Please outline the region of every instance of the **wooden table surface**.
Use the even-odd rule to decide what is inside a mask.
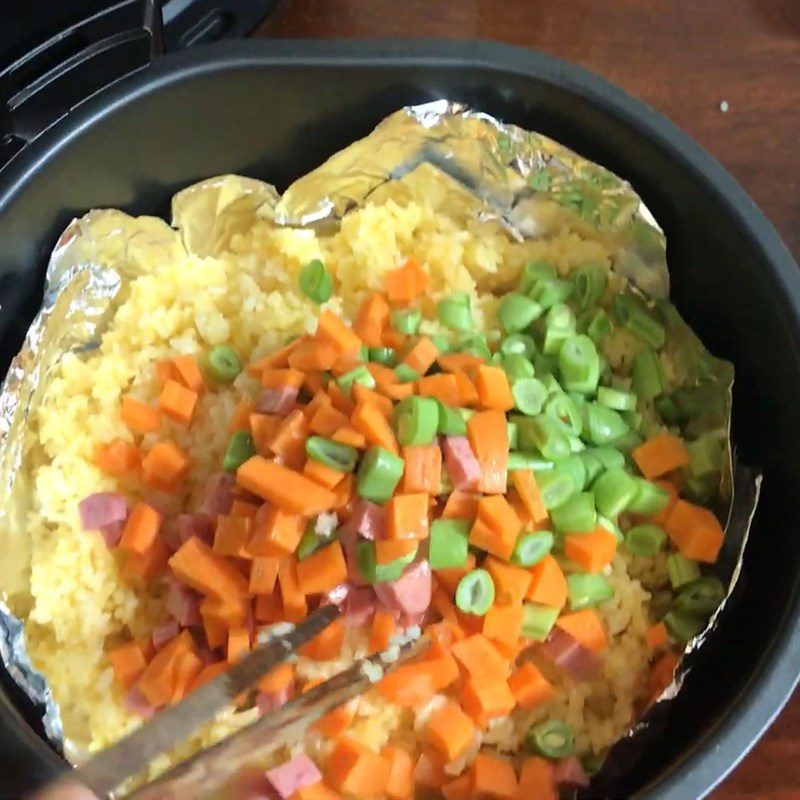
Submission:
[[[276,12],[259,30],[259,35],[285,38],[400,37],[486,38],[541,49],[597,72],[666,115],[708,149],[740,182],[770,218],[796,258],[800,262],[800,0],[282,0]],[[800,798],[800,694],[796,696],[770,730],[736,770],[710,797],[715,800],[787,800]]]

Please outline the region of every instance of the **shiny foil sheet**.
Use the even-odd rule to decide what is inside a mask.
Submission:
[[[282,196],[264,182],[236,176],[219,176],[185,189],[174,197],[172,226],[151,217],[133,218],[119,211],[94,210],[69,225],[56,244],[48,266],[43,305],[5,379],[0,394],[0,637],[2,664],[40,711],[47,736],[63,752],[65,748],[58,711],[44,678],[32,668],[25,653],[23,625],[17,617],[27,613],[30,548],[24,527],[30,494],[22,467],[32,446],[26,437],[27,426],[62,354],[96,347],[130,281],[164,259],[189,253],[205,257],[225,250],[232,236],[247,229],[258,218],[267,218],[276,225],[331,230],[351,211],[370,202],[379,203],[432,186],[447,194],[447,208],[482,222],[494,223],[518,240],[547,237],[566,227],[605,243],[614,253],[612,269],[635,295],[658,309],[667,329],[666,351],[674,362],[682,390],[698,410],[681,428],[691,438],[714,432],[726,443],[724,467],[711,488],[720,519],[727,520],[726,541],[716,571],[731,593],[735,586],[759,492],[760,476],[754,471],[734,466],[730,437],[732,365],[710,355],[668,301],[669,285],[665,237],[645,205],[627,182],[543,135],[507,125],[483,113],[443,100],[400,110],[383,120],[367,138],[357,141],[290,186]],[[687,670],[712,635],[719,615],[726,613],[727,598],[706,629],[689,643],[672,685],[613,750],[606,766],[621,762],[614,753],[636,742],[679,691]]]

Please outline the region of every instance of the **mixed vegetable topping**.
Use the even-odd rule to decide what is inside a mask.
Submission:
[[[261,384],[259,397],[243,397],[230,423],[229,444],[199,506],[168,520],[156,504],[109,492],[90,496],[79,505],[84,529],[97,529],[122,557],[123,579],[164,583],[168,616],[148,637],[117,645],[107,653],[130,706],[141,714],[174,703],[251,649],[262,627],[299,620],[320,603],[339,603],[346,614],[302,650],[306,658],[324,661],[340,657],[347,627],[367,626],[370,651],[384,649],[397,631],[422,625],[432,642],[425,655],[382,678],[376,691],[391,704],[417,709],[443,695],[428,718],[417,754],[390,745],[377,754],[346,736],[353,712],[343,706],[315,723],[314,734],[336,742],[321,769],[304,755],[261,776],[281,798],[412,797],[415,785],[442,790],[446,797],[478,797],[489,786],[493,797],[552,797],[556,783],[586,782],[569,724],[552,717],[530,729],[519,777],[511,761],[482,752],[460,778],[443,769],[467,754],[480,731],[517,708],[531,710],[553,699],[559,680],[591,681],[610,642],[597,606],[614,597],[609,566],[620,548],[637,557],[665,553],[675,599],[646,634],[654,659],[650,690],[654,697],[671,678],[677,648],[701,629],[724,595],[722,584],[702,567],[716,560],[724,534],[715,514],[681,495],[718,468],[722,446],[708,438],[687,443],[666,425],[681,416],[678,401],[667,393],[661,353],[666,331],[656,312],[631,292],[609,297],[606,267],[585,264],[564,280],[548,263],[526,264],[517,290],[503,297],[496,311],[502,338],[490,348],[485,335],[476,333],[469,295],[453,294],[436,304],[439,334],[423,335],[422,297],[430,290],[430,276],[411,258],[386,277],[386,291],[365,297],[352,328],[330,310],[321,310],[316,331],[245,367]],[[215,347],[201,358],[182,356],[157,364],[161,391],[157,408],[125,396],[120,413],[134,435],[158,433],[159,441],[147,449],[121,438],[98,447],[96,463],[112,476],[135,475],[145,489],[175,493],[192,468],[189,456],[169,436],[164,421],[190,427],[202,394],[235,381],[243,366],[230,347]],[[308,687],[286,663],[261,680],[255,702],[266,713]],[[617,327],[638,340],[629,375],[614,375],[602,346]],[[321,261],[311,261],[300,273],[300,290],[321,304],[332,296],[333,280]]]

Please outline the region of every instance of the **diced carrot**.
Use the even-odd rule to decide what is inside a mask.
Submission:
[[[387,387],[395,385],[399,383],[399,378],[392,368],[380,363],[372,362],[366,364],[367,369],[374,379],[377,387],[378,391],[382,391]]]
[[[651,700],[657,698],[672,682],[681,657],[678,653],[672,652],[665,652],[652,663],[648,677],[647,686]]]
[[[418,544],[416,540],[412,539],[383,539],[375,541],[375,555],[377,563],[383,565],[391,563],[397,559],[408,555],[416,550]]]
[[[472,721],[456,703],[449,701],[431,714],[425,730],[425,737],[428,742],[443,755],[448,763],[454,761],[463,755],[472,742],[475,731],[475,727]]]
[[[271,456],[272,452],[270,447],[270,443],[282,424],[283,418],[276,415],[262,414],[251,414],[249,418],[249,425],[256,451],[263,456]]]
[[[440,373],[421,377],[417,382],[417,393],[422,396],[433,397],[448,406],[455,407],[459,405],[461,397],[457,380],[454,375],[446,373]]]
[[[285,662],[273,668],[257,682],[257,686],[260,691],[270,694],[282,691],[289,686],[295,681],[295,673],[294,664]]]
[[[548,701],[554,696],[555,692],[554,688],[535,665],[529,661],[525,661],[510,677],[508,683],[517,704],[525,710],[531,710]]]
[[[311,395],[313,395],[324,390],[329,379],[324,372],[309,371],[304,373],[302,389]]]
[[[158,536],[162,521],[162,516],[157,510],[145,503],[141,502],[135,505],[125,524],[119,544],[120,549],[143,554],[149,549]]]
[[[503,495],[493,495],[479,499],[478,506],[477,519],[470,532],[470,544],[482,549],[502,559],[507,560],[511,557],[517,537],[521,530],[522,525],[516,513],[507,501]]]
[[[218,556],[197,537],[190,537],[169,560],[169,564],[176,576],[184,582],[202,593],[223,597],[242,595],[247,592],[248,581],[236,567],[226,559]]]
[[[289,469],[301,470],[306,461],[306,442],[309,433],[306,419],[301,409],[294,409],[277,429],[268,443],[270,449]]]
[[[302,371],[294,368],[271,368],[263,371],[261,375],[261,382],[263,387],[268,388],[282,388],[287,387],[299,390],[302,385],[304,376]]]
[[[441,787],[442,796],[447,800],[471,800],[472,795],[471,788],[471,776],[468,771],[457,778],[450,780]]]
[[[444,757],[440,755],[437,751],[426,750],[421,753],[416,763],[414,770],[414,778],[416,785],[425,789],[431,789],[436,790],[441,788],[447,781],[449,777],[444,771],[445,763]]]
[[[300,515],[285,512],[273,506],[266,505],[259,508],[253,523],[251,537],[247,544],[247,549],[251,556],[282,556],[294,553],[301,539],[305,525],[304,518]]]
[[[493,605],[488,611],[484,618],[483,635],[496,642],[512,648],[516,646],[521,634],[524,612],[522,604],[512,605]]]
[[[493,580],[495,588],[495,602],[501,605],[518,605],[524,600],[531,584],[532,577],[530,571],[515,565],[506,563],[495,557],[489,555],[482,566],[488,570]]]
[[[645,635],[645,639],[647,646],[650,650],[658,649],[666,645],[668,641],[667,629],[663,622],[659,622],[648,627]]]
[[[336,431],[350,425],[350,418],[334,407],[332,403],[326,405],[320,404],[309,419],[309,427],[312,432],[320,436],[328,438],[332,436]]]
[[[320,717],[315,723],[310,726],[310,729],[319,733],[323,736],[330,739],[336,739],[342,736],[354,718],[354,712],[345,704],[334,709]]]
[[[172,695],[170,699],[170,704],[174,704],[180,701],[190,690],[190,688],[204,668],[204,661],[195,650],[191,650],[183,653],[175,663]]]
[[[303,471],[303,475],[328,489],[333,489],[339,482],[343,480],[345,473],[327,466],[311,458],[306,461]]]
[[[299,344],[287,358],[288,364],[293,368],[306,373],[330,370],[339,355],[338,349],[332,342],[315,339],[310,339]]]
[[[608,639],[604,625],[597,612],[593,609],[583,609],[579,611],[561,615],[556,622],[558,626],[572,636],[577,642],[593,652],[601,652],[607,647]]]
[[[389,612],[378,609],[375,613],[373,617],[369,645],[369,652],[372,653],[380,652],[388,647],[390,638],[394,634],[395,628],[394,616]]]
[[[391,772],[391,765],[388,761],[359,743],[346,737],[340,739],[325,761],[324,772],[328,781],[339,791],[345,794],[366,798],[376,798],[383,795]]]
[[[155,444],[149,452],[142,458],[142,467],[143,475],[149,475],[166,484],[172,484],[185,476],[190,467],[190,461],[188,455],[172,441],[166,441]]]
[[[517,800],[558,800],[558,793],[555,781],[554,766],[548,759],[533,756],[525,758],[522,763],[518,788]]]
[[[339,619],[331,623],[309,642],[301,647],[300,651],[303,656],[319,661],[329,661],[339,657],[344,639],[344,623]]]
[[[361,362],[360,351],[346,354],[338,354],[336,359],[330,369],[331,373],[337,378],[343,376],[357,367]],[[349,389],[344,393],[349,394]]]
[[[166,569],[169,552],[161,537],[157,537],[152,543],[147,550],[141,553],[132,550],[127,552],[120,574],[123,581],[130,583],[141,582],[145,583],[162,574]]]
[[[381,752],[381,756],[391,764],[389,778],[385,790],[386,797],[390,800],[412,800],[414,793],[414,764],[410,754],[404,749],[391,744],[385,746]]]
[[[362,344],[361,339],[334,313],[326,309],[319,314],[316,339],[324,342],[328,342],[334,346],[338,354],[356,356]]]
[[[358,403],[352,414],[352,425],[363,434],[370,445],[382,447],[395,455],[399,455],[399,448],[394,433],[385,416],[375,404],[369,403]]]
[[[426,336],[421,336],[404,357],[402,363],[414,370],[422,377],[433,364],[439,354],[439,351],[435,344]]]
[[[479,404],[482,408],[503,411],[508,411],[514,407],[514,400],[508,378],[504,370],[500,367],[482,364],[475,370],[475,386],[478,393]]]
[[[184,385],[193,391],[198,395],[202,395],[206,388],[202,373],[198,365],[196,357],[192,355],[182,355],[173,359],[174,366]]]
[[[541,495],[532,471],[528,469],[514,470],[509,473],[513,484],[523,504],[532,518],[534,522],[539,523],[548,519],[548,513],[542,500]]]
[[[253,412],[253,404],[251,400],[244,399],[239,402],[234,410],[228,429],[228,433],[232,434],[237,431],[250,431],[250,416]]]
[[[318,783],[301,787],[293,794],[290,800],[341,800],[341,796],[327,785],[323,780]]]
[[[136,470],[139,466],[141,457],[138,447],[132,443],[120,439],[116,439],[104,445],[98,445],[94,454],[94,462],[100,469],[114,476],[123,476]]]
[[[651,480],[688,465],[690,460],[689,455],[681,438],[668,433],[661,433],[647,440],[631,451],[631,456],[644,476]]]
[[[455,642],[465,638],[463,632],[458,625],[446,620],[428,625],[425,632],[433,644],[441,643],[443,647],[448,648]]]
[[[254,519],[259,507],[254,504],[237,498],[233,500],[228,516],[238,518]]]
[[[439,491],[441,483],[442,453],[437,444],[425,445],[406,446],[402,448],[402,453],[405,464],[403,475],[403,491],[408,493],[421,492],[427,495],[436,495]]]
[[[332,492],[293,470],[265,459],[260,456],[253,456],[237,469],[237,481],[240,486],[270,502],[287,513],[302,514],[306,516],[313,516],[333,508],[335,497]]]
[[[201,617],[215,620],[223,625],[226,631],[233,628],[244,628],[249,626],[251,615],[251,603],[248,595],[240,594],[225,597],[209,596],[205,597],[200,605]],[[227,632],[224,639],[227,641]]]
[[[307,419],[310,421],[319,408],[324,405],[331,406],[332,402],[328,394],[327,387],[314,391],[311,400],[301,408]]]
[[[349,418],[352,414],[355,408],[355,404],[348,394],[345,394],[336,381],[330,381],[327,388],[327,392],[334,407]]]
[[[347,580],[347,569],[342,546],[339,541],[334,541],[322,547],[298,563],[297,568],[298,587],[303,594],[319,594],[329,591]]]
[[[107,652],[107,656],[112,666],[116,680],[125,689],[130,688],[137,680],[147,666],[147,661],[141,647],[137,642],[132,641],[118,646]]]
[[[209,648],[214,649],[221,648],[226,645],[228,627],[218,618],[213,615],[206,614],[201,617],[207,644]]]
[[[226,655],[228,663],[232,663],[238,660],[249,652],[250,648],[250,634],[248,630],[241,628],[229,630]]]
[[[683,556],[689,559],[712,564],[717,560],[724,538],[724,530],[714,514],[709,510],[679,498],[667,517],[664,526],[666,531]]]
[[[394,406],[391,400],[383,395],[359,383],[355,383],[352,387],[351,392],[357,407],[361,404],[370,403],[376,406],[387,420],[390,421],[392,416]]]
[[[161,412],[166,416],[184,426],[188,426],[192,420],[198,397],[197,393],[174,380],[168,380],[164,386],[158,398],[158,405]]]
[[[463,567],[458,567],[446,569],[440,569],[435,571],[436,578],[440,585],[446,589],[452,595],[454,594],[458,584],[463,577],[475,567],[476,563],[475,555],[469,552],[467,562]]]
[[[395,494],[386,505],[387,536],[391,539],[411,539],[418,540],[427,539],[429,532],[428,501],[428,495],[423,493],[414,493],[410,494]]]
[[[263,557],[254,557],[250,566],[249,591],[252,594],[271,594],[275,587],[281,558],[268,556]]]
[[[494,409],[475,413],[467,422],[467,433],[470,444],[481,467],[481,476],[478,487],[485,494],[503,494],[506,490],[506,484],[509,444],[506,418],[503,412]]]
[[[514,767],[510,760],[480,752],[471,766],[471,777],[472,797],[484,800],[516,800],[518,787]]]
[[[229,668],[229,664],[225,661],[221,661],[205,666],[190,685],[188,689],[187,694],[192,692],[209,682],[223,673]]]
[[[379,692],[390,702],[403,707],[413,707],[421,705],[428,701],[436,692],[443,688],[442,681],[451,674],[444,675],[439,661],[434,662],[420,662],[405,665],[396,669],[387,675],[377,684]],[[458,669],[453,680],[458,677]]]
[[[290,622],[299,622],[307,615],[308,611],[306,597],[300,588],[297,573],[297,562],[295,558],[283,560],[280,564],[278,578],[283,604],[283,610],[286,620]]]
[[[354,477],[352,473],[347,473],[342,480],[333,489],[334,495],[333,510],[340,511],[346,509],[353,497]]]
[[[437,361],[442,370],[449,373],[457,373],[455,372],[469,373],[485,363],[483,358],[474,354],[466,353],[444,353],[437,356]]]
[[[385,277],[385,283],[388,300],[394,304],[403,305],[407,304],[426,291],[430,284],[430,277],[415,258],[408,258],[400,267],[387,273]]]
[[[365,298],[362,302],[353,327],[354,331],[365,345],[372,347],[380,347],[383,333],[388,324],[390,315],[390,307],[384,296],[378,293],[374,292]]]
[[[651,517],[652,522],[657,525],[663,526],[667,518],[677,502],[679,498],[679,493],[677,487],[673,482],[665,480],[656,480],[655,484],[668,493],[668,500],[666,505],[662,510]]]
[[[246,517],[238,516],[226,516],[222,515],[217,518],[214,540],[212,549],[217,555],[244,558],[251,558],[247,545],[252,525],[252,520]]]
[[[387,386],[383,390],[384,394],[390,399],[397,402],[414,394],[414,387],[413,383],[410,382],[406,383],[400,383]]]
[[[468,638],[453,644],[451,650],[453,655],[471,677],[479,681],[486,680],[505,679],[508,673],[508,663],[500,655],[487,638],[481,634],[474,634]]]
[[[565,605],[568,593],[566,579],[560,566],[554,557],[548,554],[530,569],[531,583],[526,595],[527,600],[560,609]]]
[[[478,503],[479,498],[472,493],[459,490],[453,490],[450,494],[440,517],[444,519],[464,519],[473,520],[477,517]]]
[[[156,376],[159,387],[163,387],[169,380],[181,381],[180,374],[172,359],[161,359],[156,361],[155,366]]]
[[[594,573],[598,572],[611,563],[616,552],[617,542],[615,535],[602,526],[598,526],[593,530],[587,533],[566,535],[564,542],[564,552],[567,558],[587,572]]]
[[[365,436],[348,425],[340,428],[330,437],[335,441],[348,445],[357,449],[366,449],[366,440]]]
[[[457,383],[459,394],[459,405],[470,408],[478,405],[479,399],[478,393],[472,380],[465,372],[457,371],[453,373]]]
[[[121,403],[121,418],[124,423],[134,430],[141,433],[157,432],[160,428],[161,424],[161,415],[159,410],[134,399],[130,397],[123,397]]]
[[[194,646],[191,635],[188,631],[184,631],[167,643],[154,657],[149,663],[135,685],[153,707],[159,707],[171,703],[174,693],[175,668],[178,661],[184,654],[193,652]]]
[[[274,591],[269,594],[260,594],[256,596],[254,606],[253,613],[256,620],[262,623],[272,623],[280,621],[283,612],[280,592]]]
[[[247,374],[256,377],[260,377],[264,369],[288,366],[288,355],[300,345],[308,337],[298,337],[289,342],[286,346],[280,348],[269,355],[250,363],[246,368]]]
[[[488,675],[480,678],[472,676],[463,683],[461,693],[461,704],[464,710],[475,722],[480,728],[485,728],[490,720],[499,717],[507,716],[513,709],[515,705],[515,700],[506,678],[495,675]]]

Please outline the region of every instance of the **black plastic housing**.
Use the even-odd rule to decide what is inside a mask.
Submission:
[[[738,185],[708,154],[660,115],[594,75],[538,52],[489,43],[252,41],[209,45],[157,59],[151,66],[92,97],[34,140],[0,172],[0,356],[4,372],[40,302],[44,266],[57,236],[71,218],[92,207],[118,207],[133,213],[167,215],[169,198],[180,187],[211,174],[237,172],[269,180],[281,188],[369,130],[400,105],[444,97],[462,101],[512,123],[546,133],[630,180],[666,231],[675,302],[711,350],[736,364],[734,438],[744,462],[764,466],[764,491],[748,549],[737,604],[724,618],[671,712],[668,730],[612,794],[681,800],[703,796],[745,754],[788,698],[800,675],[800,546],[797,539],[800,515],[800,271],[770,224]],[[17,786],[30,785],[57,767],[58,761],[42,739],[31,710],[0,691],[0,749],[22,758]]]

